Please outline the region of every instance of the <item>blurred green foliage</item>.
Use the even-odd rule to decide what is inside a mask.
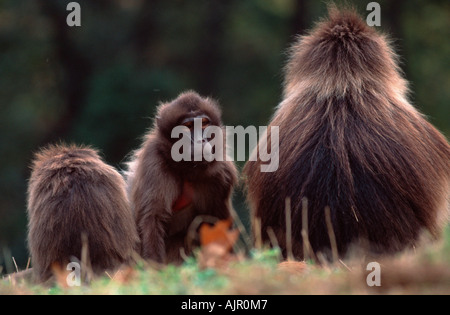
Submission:
[[[171,0],[80,0],[82,11],[82,27],[71,28],[65,25],[67,0],[0,0],[0,258],[0,268],[4,272],[13,255],[21,268],[26,265],[28,254],[26,248],[26,187],[32,153],[48,143],[60,141],[90,144],[102,151],[106,161],[120,168],[130,151],[137,147],[141,136],[151,124],[155,108],[159,102],[173,99],[182,91],[191,89],[218,99],[222,105],[225,125],[266,125],[280,99],[286,50],[298,33],[303,33],[326,14],[326,5],[323,1],[301,0],[199,0],[193,1]],[[412,100],[444,134],[450,135],[450,3],[446,1],[405,0],[391,1],[380,1],[382,12],[382,31],[391,34],[406,76],[411,82]],[[249,223],[241,193],[237,192],[235,205],[242,215],[244,222]],[[366,14],[365,7],[369,1],[356,1],[356,5],[362,14]]]

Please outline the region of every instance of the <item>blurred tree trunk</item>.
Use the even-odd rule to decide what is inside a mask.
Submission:
[[[76,46],[70,38],[70,32],[76,32],[77,28],[69,27],[66,22],[68,11],[56,1],[46,0],[39,0],[42,11],[48,18],[52,27],[54,32],[54,36],[53,40],[59,63],[61,64],[64,72],[64,79],[60,87],[66,108],[56,124],[50,128],[43,140],[43,144],[55,141],[65,137],[72,129],[74,121],[82,109],[85,102],[87,91],[87,87],[92,70],[89,60],[86,57]]]
[[[385,22],[390,26],[390,32],[396,40],[397,39],[402,38],[402,19],[404,7],[404,0],[397,0],[395,1],[390,1],[386,3],[386,8],[382,7],[382,23]],[[383,13],[386,16],[383,20]]]
[[[151,58],[147,58],[147,52],[152,51],[152,46],[157,41],[158,31],[158,27],[156,22],[161,12],[158,10],[161,0],[145,0],[139,9],[139,13],[130,36],[130,43],[133,48],[137,62],[140,64],[150,62]]]
[[[388,28],[385,27],[388,31],[391,37],[395,43],[395,48],[396,52],[400,55],[406,60],[407,59],[407,52],[404,47],[404,39],[402,22],[403,20],[403,12],[407,9],[404,4],[404,0],[398,0],[394,1],[389,1],[386,5],[386,7],[382,6],[382,27],[384,22],[388,24]],[[405,64],[401,64],[401,66],[408,76],[408,70]],[[383,18],[383,14],[385,15]]]
[[[202,28],[203,32],[198,45],[199,51],[195,62],[196,70],[200,74],[196,76],[197,81],[196,88],[198,92],[204,95],[218,95],[216,82],[218,81],[218,75],[221,65],[225,62],[222,62],[223,57],[222,52],[226,51],[223,46],[224,44],[224,31],[228,18],[232,4],[231,0],[226,1],[218,0],[209,0],[207,3],[207,8],[203,26]]]
[[[304,34],[304,33],[308,26],[308,14],[309,14],[307,6],[307,1],[305,0],[296,0],[295,3],[294,11],[291,22],[290,23],[291,27],[290,27],[292,35],[296,36],[294,35]]]

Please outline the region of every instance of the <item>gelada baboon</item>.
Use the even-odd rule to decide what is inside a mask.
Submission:
[[[213,151],[220,148],[210,145],[211,139],[206,136],[206,128],[215,126],[222,128],[221,112],[216,102],[208,98],[204,98],[193,92],[185,92],[173,101],[159,106],[153,129],[145,137],[142,147],[136,151],[129,165],[127,177],[130,201],[134,212],[141,241],[141,257],[161,263],[179,263],[181,260],[180,249],[187,255],[190,253],[191,247],[187,235],[190,225],[197,216],[211,216],[218,219],[225,219],[230,217],[232,188],[237,181],[237,172],[233,162],[225,161],[225,157],[208,161],[201,155],[199,160],[194,159],[195,142],[199,143],[200,152]],[[175,153],[183,152],[186,159],[174,158],[172,150],[180,140],[178,134],[172,135],[175,128],[184,128],[188,135],[190,147],[178,148]],[[195,130],[196,122],[199,129]],[[226,151],[223,147],[222,154]]]
[[[37,281],[44,282],[50,278],[55,267],[65,270],[68,263],[82,260],[82,250],[88,255],[86,262],[95,274],[100,274],[106,270],[114,269],[132,261],[133,251],[137,250],[139,241],[132,213],[127,198],[125,181],[115,169],[103,162],[96,151],[88,147],[56,145],[47,147],[35,155],[28,190],[28,208],[29,226],[28,243],[32,258],[34,274]]]
[[[286,68],[283,99],[269,125],[279,127],[279,170],[272,173],[260,173],[261,160],[247,163],[244,170],[252,216],[260,229],[262,240],[268,242],[275,237],[286,255],[287,249],[286,239],[292,238],[293,255],[300,260],[304,257],[303,242],[309,240],[312,251],[324,253],[329,259],[330,248],[342,257],[348,254],[352,244],[357,243],[375,254],[389,254],[415,245],[424,231],[437,238],[443,225],[448,219],[448,206],[450,171],[450,147],[446,140],[407,100],[407,82],[402,78],[395,54],[386,38],[367,25],[353,9],[339,9],[331,6],[328,19],[321,21],[308,35],[300,37],[290,50],[290,58]],[[290,200],[291,236],[286,236],[286,200]],[[307,199],[307,228],[304,229],[305,241],[302,236],[302,203]]]

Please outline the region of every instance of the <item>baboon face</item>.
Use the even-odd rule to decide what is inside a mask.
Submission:
[[[209,127],[217,127],[221,128],[221,114],[217,104],[213,101],[207,98],[203,98],[194,93],[186,93],[171,103],[165,104],[160,107],[158,115],[156,119],[156,125],[163,138],[166,143],[167,150],[180,140],[178,134],[174,134],[175,128],[179,128],[186,137],[190,139],[191,161],[195,160],[195,151],[206,152],[210,151],[213,155],[216,149],[210,145],[210,141],[216,137],[214,133],[205,134],[205,130]],[[207,161],[203,159],[195,162],[203,163]]]

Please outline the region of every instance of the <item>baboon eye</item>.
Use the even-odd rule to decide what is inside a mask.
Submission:
[[[202,118],[202,127],[203,129],[209,126],[210,124],[210,120],[207,118]]]
[[[202,129],[204,129],[210,125],[210,121],[208,117],[197,117],[195,118],[188,118],[181,122],[181,126],[182,125],[192,130],[194,128],[196,119],[201,119],[202,125]]]
[[[194,126],[194,121],[190,120],[189,120],[185,122],[181,125],[188,127],[186,128],[192,129]]]

